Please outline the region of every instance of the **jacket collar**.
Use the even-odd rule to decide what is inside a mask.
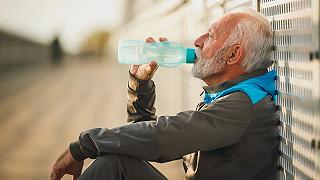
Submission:
[[[204,92],[212,94],[229,88],[245,80],[262,75],[268,72],[268,70],[266,69],[262,69],[253,72],[242,75],[232,80],[227,81],[220,84],[219,85],[205,86],[202,87],[204,91]],[[202,93],[201,94],[202,96]]]

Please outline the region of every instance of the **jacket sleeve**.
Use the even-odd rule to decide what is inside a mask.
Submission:
[[[157,116],[155,115],[156,111],[155,107],[154,106],[156,96],[155,93],[155,86],[153,81],[151,80],[140,80],[136,78],[129,72],[129,76],[127,100],[127,113],[128,115],[127,122],[131,122],[133,123],[143,121],[157,120]]]
[[[88,157],[93,158],[110,153],[131,155],[148,161],[165,162],[172,160],[195,151],[206,151],[215,149],[237,143],[245,132],[251,120],[252,108],[251,102],[247,96],[241,92],[235,92],[209,105],[202,110],[198,111],[184,111],[172,116],[161,116],[155,121],[144,121],[130,124],[112,129],[100,128],[92,129],[81,133],[79,140],[70,145],[71,154],[78,160],[82,160]]]

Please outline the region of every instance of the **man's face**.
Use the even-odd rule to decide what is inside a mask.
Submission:
[[[194,43],[196,47],[196,51],[197,57],[196,61],[191,71],[194,76],[200,79],[204,79],[211,76],[215,74],[221,73],[224,69],[226,64],[225,55],[225,49],[221,49],[223,46],[225,41],[229,35],[230,31],[226,26],[227,22],[223,17],[221,20],[215,23],[210,27],[208,31],[199,37]]]

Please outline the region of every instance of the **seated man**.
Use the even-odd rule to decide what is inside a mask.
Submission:
[[[154,107],[155,97],[155,88],[154,83],[151,79],[158,66],[154,61],[147,65],[135,65],[131,67],[128,88],[128,121],[133,123],[112,129],[100,128],[92,129],[82,132],[78,140],[70,144],[69,149],[62,154],[55,163],[51,175],[51,180],[61,179],[64,174],[72,174],[74,179],[85,180],[104,180],[121,179],[145,180],[167,179],[147,161],[166,162],[182,158],[185,171],[185,179],[250,180],[276,179],[277,169],[276,165],[278,148],[277,133],[276,127],[279,120],[279,116],[275,102],[275,72],[266,70],[272,63],[269,56],[272,48],[272,36],[270,26],[267,20],[256,11],[249,9],[228,13],[211,26],[209,30],[195,40],[197,58],[192,70],[193,76],[203,80],[208,86],[203,87],[204,91],[204,101],[198,104],[197,109],[180,112],[172,116],[156,116]],[[81,175],[83,160],[87,158],[96,159]],[[146,42],[154,42],[153,38],[147,38]],[[164,37],[159,41],[166,41]]]

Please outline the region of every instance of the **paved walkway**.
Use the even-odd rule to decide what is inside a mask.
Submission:
[[[126,117],[126,96],[127,76],[128,66],[120,66],[110,61],[104,62],[93,60],[71,61],[55,68],[33,68],[19,72],[13,73],[8,73],[1,77],[0,89],[0,154],[0,180],[40,180],[49,179],[50,168],[52,163],[60,152],[64,150],[71,141],[75,140],[80,132],[91,127],[107,127],[111,128],[125,123]],[[181,167],[179,163],[176,162],[157,166],[171,179],[182,179]],[[63,179],[71,179],[69,176]]]

